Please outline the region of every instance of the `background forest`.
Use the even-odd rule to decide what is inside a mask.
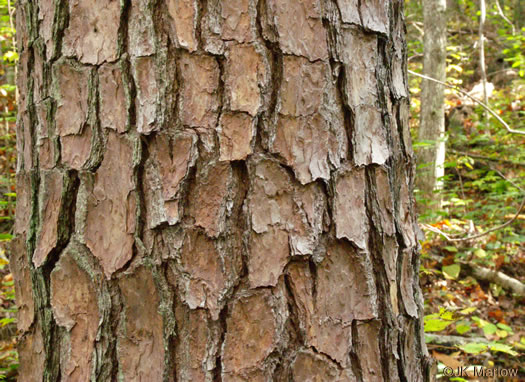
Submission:
[[[437,181],[443,185],[430,196],[416,189],[421,235],[421,283],[425,296],[425,329],[428,348],[438,362],[437,375],[440,380],[449,380],[442,374],[444,367],[473,366],[520,368],[520,378],[525,378],[525,215],[522,202],[525,196],[525,135],[509,132],[509,129],[525,131],[525,3],[521,0],[448,0],[446,15],[446,82],[479,99],[483,99],[482,82],[485,72],[488,106],[507,126],[465,95],[451,88],[445,89],[445,134],[443,138],[446,148],[444,175]],[[0,0],[0,349],[0,380],[15,380],[18,361],[16,351],[16,311],[12,277],[9,270],[9,241],[12,236],[16,198],[15,170],[16,166],[16,114],[17,96],[15,83],[17,59],[14,22],[14,0]],[[434,146],[439,142],[418,139],[421,103],[421,74],[423,67],[423,40],[424,28],[422,0],[406,0],[408,63],[412,109],[411,124],[415,151]],[[481,1],[486,1],[486,18],[480,35]],[[419,171],[434,164],[418,163]],[[480,53],[480,41],[484,41],[484,54]],[[451,378],[456,381],[466,380],[461,378]]]

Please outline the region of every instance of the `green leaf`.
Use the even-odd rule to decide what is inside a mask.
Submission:
[[[486,251],[480,248],[474,251],[474,255],[479,258],[483,258],[487,256],[487,255]]]
[[[435,146],[436,142],[435,140],[420,140],[422,141],[414,142],[413,144],[413,148],[426,147]]]
[[[463,309],[459,312],[463,315],[468,315],[472,313],[478,309],[475,307],[469,307],[464,309]]]
[[[484,352],[488,350],[488,345],[483,343],[471,343],[467,344],[458,346],[461,350],[467,353],[474,354],[478,354]]]
[[[441,308],[439,314],[433,314],[424,316],[424,332],[435,332],[443,330],[455,321],[452,317],[453,312],[447,312],[445,309]]]
[[[436,332],[444,330],[447,327],[451,324],[451,322],[440,320],[442,319],[431,319],[433,320],[428,320],[424,322],[424,331],[427,332]]]
[[[462,73],[463,72],[463,68],[461,66],[457,65],[449,65],[448,68],[456,70],[458,73]]]
[[[468,322],[464,321],[458,321],[460,322],[456,323],[456,331],[461,335],[471,330],[471,327]]]
[[[452,246],[446,246],[442,248],[446,250],[446,251],[451,252],[457,253],[458,251],[458,250],[456,247]]]
[[[16,319],[12,318],[2,318],[4,319],[0,319],[0,327],[2,327],[7,326],[7,325],[16,321]]]
[[[513,331],[511,327],[502,323],[498,323],[497,326],[497,327],[510,333],[513,333]]]
[[[483,326],[482,327],[483,331],[485,335],[490,335],[495,334],[497,330],[497,326],[491,323],[488,323]]]
[[[496,335],[500,338],[504,338],[508,337],[509,333],[508,332],[504,330],[499,330],[499,328],[496,332]]]
[[[505,344],[498,343],[494,342],[493,342],[489,344],[489,346],[490,350],[496,352],[502,352],[513,356],[517,356],[518,354],[517,352],[513,350],[512,346]]]
[[[450,311],[447,311],[445,308],[441,307],[440,308],[439,316],[441,319],[448,320],[455,320],[454,317],[454,313]]]
[[[461,266],[458,264],[450,264],[452,265],[444,266],[443,265],[442,270],[446,278],[453,279],[457,279],[459,276],[461,270]]]
[[[13,237],[13,235],[5,233],[0,233],[0,241],[4,241],[11,240]]]
[[[3,56],[4,61],[14,62],[14,61],[18,60],[18,55],[16,51],[7,51]]]

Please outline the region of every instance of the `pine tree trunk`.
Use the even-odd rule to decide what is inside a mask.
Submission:
[[[425,198],[438,201],[437,209],[440,203],[439,196],[432,193],[442,188],[442,182],[440,178],[444,176],[445,146],[445,112],[444,86],[429,80],[422,80],[421,87],[421,109],[420,124],[418,136],[419,141],[431,141],[430,145],[420,148],[418,152],[418,163],[421,167],[417,179],[417,187],[422,193]],[[424,74],[441,81],[446,81],[446,0],[423,0],[424,26],[424,59],[423,70]]]
[[[21,381],[428,381],[430,365],[422,336],[422,296],[418,284],[418,246],[412,196],[413,158],[408,127],[409,104],[406,82],[403,1],[300,0],[179,0],[155,1],[19,0],[17,12],[20,56],[20,87],[18,191],[16,235],[12,260],[19,310]]]

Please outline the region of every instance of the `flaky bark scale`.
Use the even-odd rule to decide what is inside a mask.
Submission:
[[[422,334],[416,229],[412,196],[413,159],[409,134],[402,1],[311,0],[233,0],[110,1],[95,7],[87,1],[19,1],[17,10],[20,58],[18,141],[19,146],[17,219],[12,261],[19,306],[21,381],[162,381],[428,381],[429,365]]]

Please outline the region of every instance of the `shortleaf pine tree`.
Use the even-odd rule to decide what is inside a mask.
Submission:
[[[20,108],[18,122],[17,220],[12,259],[19,310],[20,381],[252,381],[427,381],[430,377],[430,364],[422,333],[422,296],[418,284],[418,241],[412,194],[414,159],[410,143],[403,0],[165,0],[17,0]]]

